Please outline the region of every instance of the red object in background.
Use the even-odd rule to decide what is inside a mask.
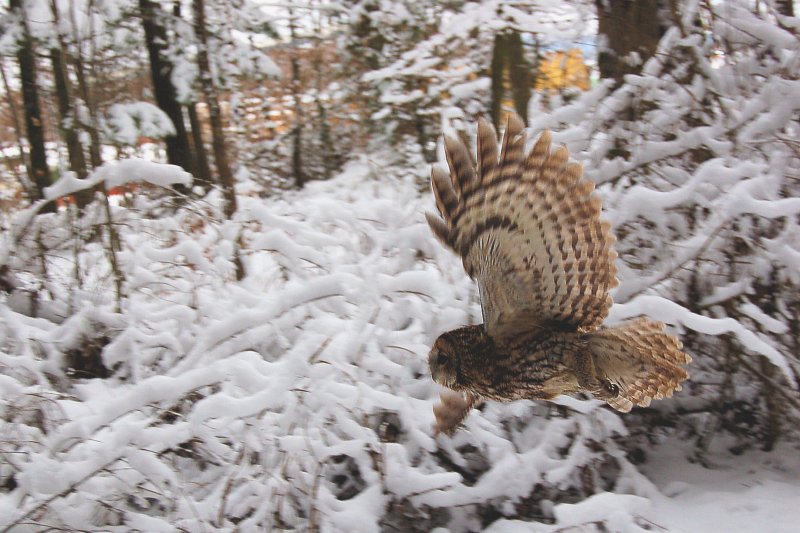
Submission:
[[[128,193],[134,193],[139,191],[142,186],[138,183],[130,183],[114,187],[113,187],[106,192],[109,197],[118,196],[123,196]],[[67,195],[58,198],[55,200],[58,208],[62,208],[76,203],[75,195]]]

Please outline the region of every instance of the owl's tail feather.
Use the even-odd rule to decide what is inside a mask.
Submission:
[[[673,392],[681,390],[681,382],[689,378],[689,373],[681,366],[691,362],[691,357],[682,351],[682,344],[676,337],[664,332],[664,324],[644,318],[640,318],[612,328],[602,329],[592,333],[589,338],[589,344],[592,352],[597,377],[606,380],[619,388],[619,396],[606,401],[618,411],[627,412],[635,405],[645,407],[649,406],[652,400],[672,396]]]

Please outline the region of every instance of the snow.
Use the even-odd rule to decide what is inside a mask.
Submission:
[[[608,531],[623,532],[666,531],[673,533],[703,533],[711,531],[723,531],[727,533],[746,533],[768,529],[777,533],[792,533],[797,531],[797,503],[800,499],[800,485],[797,481],[798,461],[789,461],[784,465],[775,465],[775,457],[796,458],[798,450],[789,448],[769,454],[755,452],[728,460],[711,468],[687,462],[682,455],[685,451],[679,442],[670,442],[659,445],[644,470],[656,489],[646,498],[627,494],[599,493],[576,504],[560,504],[553,507],[557,523],[550,525],[512,520],[498,520],[484,531],[491,533],[509,532],[538,533],[569,531],[592,532]],[[604,530],[597,526],[604,523]]]
[[[713,63],[709,40],[668,31],[658,54],[616,91],[606,82],[571,102],[548,113],[543,100],[532,99],[531,130],[552,128],[598,183],[606,214],[620,237],[620,278],[608,325],[643,314],[662,321],[694,347],[693,378],[674,399],[622,416],[596,400],[565,396],[552,402],[488,403],[473,411],[455,436],[434,435],[432,407],[440,392],[426,369],[428,348],[440,332],[482,319],[476,290],[456,258],[434,241],[422,214],[434,208],[421,159],[377,150],[353,158],[336,178],[261,199],[251,173],[238,169],[239,212],[229,221],[222,216],[219,190],[176,206],[165,187],[192,182],[184,170],[137,157],[104,164],[83,181],[67,173],[46,190],[46,202],[101,184],[107,189],[139,181],[157,186],[123,204],[37,215],[44,201],[20,213],[2,239],[0,262],[15,276],[2,278],[13,290],[0,296],[0,531],[59,530],[158,531],[264,530],[493,532],[640,531],[706,532],[795,531],[800,489],[800,463],[790,403],[782,404],[785,436],[770,453],[754,450],[762,434],[734,442],[727,424],[744,424],[752,432],[771,407],[753,373],[720,372],[719,345],[729,344],[741,361],[776,372],[774,393],[796,398],[797,354],[791,351],[792,284],[800,277],[796,151],[792,140],[799,103],[796,79],[798,40],[787,31],[735,6],[712,20],[718,36],[730,37],[737,53]],[[420,108],[441,131],[468,131],[489,89],[486,76],[472,78],[490,32],[523,27],[541,33],[542,44],[582,35],[589,27],[561,2],[546,2],[535,16],[508,2],[485,0],[443,17],[438,32],[360,80],[381,88],[375,120],[394,120],[398,110]],[[108,139],[126,145],[172,132],[165,116],[152,105],[137,101],[112,107],[105,113]],[[239,74],[277,75],[275,65],[236,31],[213,58],[215,75],[234,84]],[[193,45],[187,28],[175,21],[174,79],[183,98],[194,93]],[[414,3],[384,2],[371,16],[378,27],[414,25]],[[108,224],[120,231],[121,296],[118,300],[108,256]],[[122,16],[113,2],[101,4],[108,18]],[[235,280],[237,253],[247,277]],[[673,75],[691,78],[677,91]],[[753,411],[726,411],[736,401]],[[688,28],[697,13],[684,12]],[[631,108],[642,116],[626,122]]]
[[[486,531],[594,531],[599,522],[611,531],[645,531],[650,523],[671,531],[705,531],[716,519],[734,533],[771,512],[789,513],[790,496],[800,492],[789,476],[770,475],[753,488],[734,490],[710,480],[707,487],[674,484],[683,470],[701,477],[677,452],[647,463],[649,483],[613,444],[626,430],[619,417],[596,402],[561,397],[556,404],[571,412],[570,417],[548,416],[554,408],[530,402],[488,405],[483,413],[474,413],[454,438],[433,437],[431,407],[439,392],[426,373],[426,350],[438,332],[480,318],[474,289],[455,258],[436,243],[424,225],[423,212],[432,207],[413,175],[375,181],[372,162],[354,161],[339,178],[266,202],[245,196],[237,222],[243,225],[248,277],[240,283],[219,280],[230,259],[230,242],[238,233],[223,225],[186,234],[175,245],[137,240],[132,232],[126,253],[131,292],[124,304],[125,319],[111,311],[111,302],[78,307],[78,314],[61,324],[29,319],[3,307],[5,334],[23,354],[45,341],[58,353],[100,330],[112,335],[102,357],[123,380],[83,379],[68,396],[44,389],[28,379],[56,367],[24,356],[1,356],[7,370],[0,384],[9,405],[33,404],[43,394],[56,409],[45,417],[43,434],[28,422],[4,420],[4,433],[27,435],[26,454],[13,460],[17,488],[0,496],[1,525],[9,525],[47,506],[49,519],[80,529],[102,515],[97,499],[121,510],[126,526],[165,531],[176,522],[189,529],[227,524],[235,516],[245,531],[276,525],[272,517],[298,524],[309,507],[325,532],[349,529],[357,518],[359,531],[378,531],[395,504],[451,509],[450,532],[472,529],[469,508],[503,500],[510,511],[540,483],[565,492],[576,489],[576,469],[612,458],[622,467],[618,478],[597,493],[573,503],[551,503],[552,523],[497,519]],[[656,296],[642,296],[615,308],[614,321],[640,312],[712,334],[726,329],[746,338],[736,322],[696,316]],[[125,161],[104,168],[92,180],[122,183],[137,176],[162,176],[165,184],[181,175],[168,167]],[[169,235],[176,221],[138,219],[125,215],[130,226],[146,225],[152,234]],[[334,471],[353,472],[354,497],[341,498]],[[722,479],[755,479],[748,471],[733,470]],[[67,181],[53,189],[50,196],[75,192]],[[775,328],[767,318],[748,307],[752,318]],[[605,453],[588,443],[595,438],[605,444]],[[450,458],[446,468],[436,461],[437,453]],[[48,503],[53,496],[68,493],[71,497]],[[787,497],[767,499],[774,489]]]
[[[161,139],[175,134],[175,128],[167,114],[156,106],[148,102],[131,102],[114,104],[108,108],[103,125],[110,144],[136,145],[141,138]]]
[[[79,191],[89,189],[101,183],[108,189],[139,181],[145,182],[162,187],[167,187],[174,184],[190,185],[192,176],[179,167],[172,165],[165,165],[138,158],[130,158],[122,160],[106,163],[96,169],[86,179],[78,179],[69,173],[65,174],[53,185],[45,189],[45,198],[50,200],[75,193]]]
[[[716,456],[719,463],[710,468],[681,460],[682,446],[673,442],[668,445],[661,445],[643,470],[660,490],[661,494],[655,498],[649,519],[669,531],[684,533],[711,531],[744,532],[762,530],[767,523],[770,531],[789,533],[797,531],[797,503],[800,499],[800,484],[798,480],[798,450],[788,445],[770,453],[752,452],[740,457]]]

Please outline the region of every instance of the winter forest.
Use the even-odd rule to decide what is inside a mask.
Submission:
[[[581,532],[797,532],[800,471],[800,7],[790,0],[278,0],[8,0],[0,12],[0,532],[58,531]],[[457,257],[437,242],[424,217],[437,209],[430,188],[431,164],[445,164],[444,134],[463,140],[474,156],[477,119],[484,117],[502,132],[512,111],[524,118],[529,140],[548,128],[595,183],[615,235],[619,284],[606,325],[643,315],[665,323],[691,356],[690,378],[675,396],[623,414],[586,394],[478,405],[453,435],[435,434],[433,409],[443,388],[431,379],[427,355],[439,333],[483,320],[478,290]]]

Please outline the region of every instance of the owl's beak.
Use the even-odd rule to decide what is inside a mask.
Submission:
[[[428,355],[428,367],[431,371],[431,376],[435,382],[441,385],[445,385],[441,378],[443,378],[442,373],[442,368],[439,364],[439,350],[434,347]]]
[[[433,381],[445,387],[455,390],[454,376],[450,375],[451,372],[443,359],[443,356],[438,348],[433,348],[429,355],[429,367]]]
[[[431,374],[433,380],[437,383],[441,384],[438,378],[440,373],[440,369],[438,364],[438,357],[439,353],[437,349],[435,348],[430,351],[428,359],[429,367]]]

